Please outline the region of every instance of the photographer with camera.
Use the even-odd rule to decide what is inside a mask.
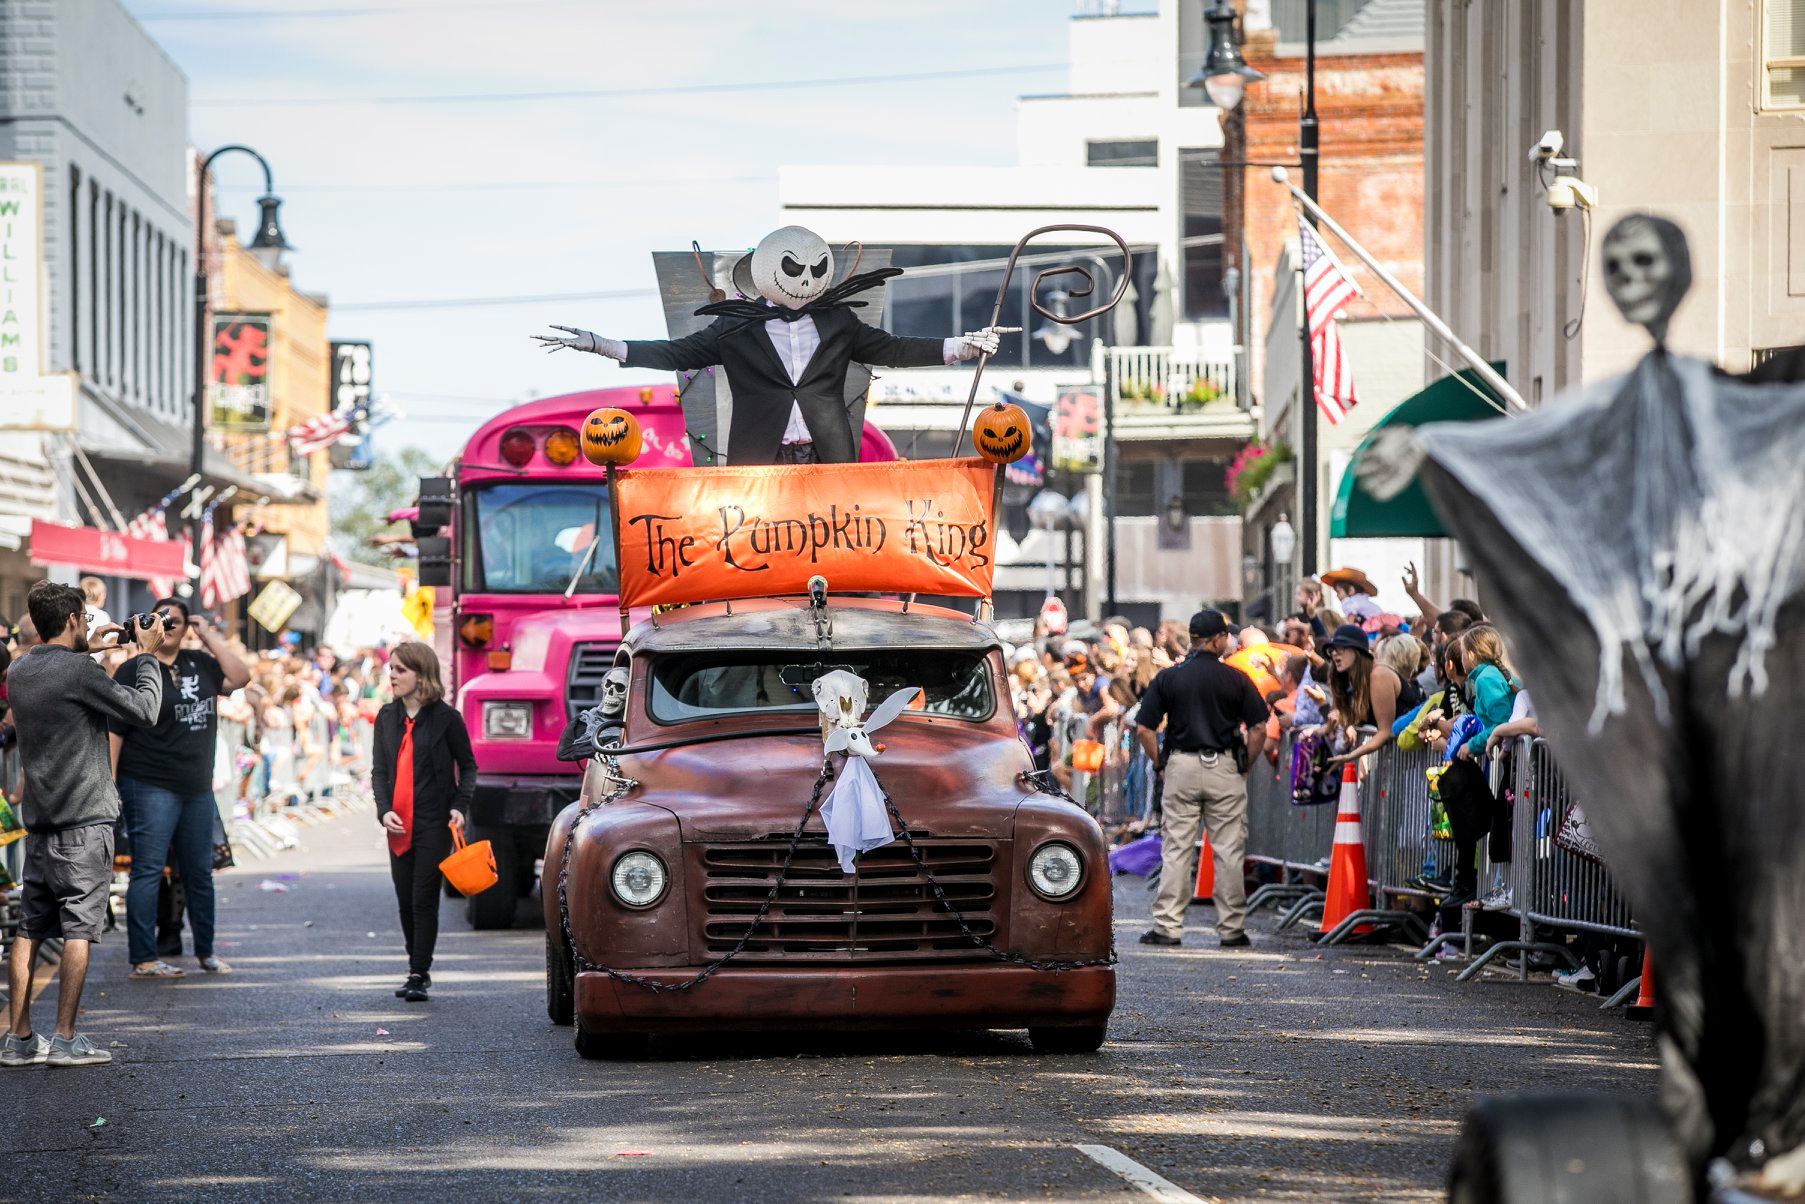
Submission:
[[[132,979],[176,979],[185,973],[157,957],[158,889],[171,854],[181,878],[194,939],[194,951],[202,971],[212,974],[230,973],[230,967],[214,953],[215,899],[213,876],[215,798],[213,789],[218,699],[248,684],[250,670],[204,618],[192,616],[183,600],[165,597],[157,602],[152,616],[168,634],[160,646],[144,650],[117,670],[120,682],[133,680],[143,662],[156,665],[162,681],[162,704],[154,725],[148,728],[113,722],[110,742],[132,855],[131,876],[127,894],[128,940]],[[197,634],[203,650],[182,647],[187,631]]]
[[[9,667],[7,682],[19,739],[25,785],[18,810],[26,828],[21,923],[10,956],[11,1022],[0,1051],[0,1066],[13,1067],[47,1063],[59,1067],[108,1063],[112,1055],[74,1030],[92,942],[100,936],[112,873],[114,825],[121,806],[110,770],[106,734],[110,720],[144,727],[153,723],[164,700],[163,679],[153,661],[138,657],[123,683],[111,680],[91,658],[86,598],[76,587],[41,581],[30,590],[27,601],[31,619],[44,640]],[[34,1032],[29,1012],[39,944],[56,936],[63,938],[55,1035],[49,1040]],[[162,626],[152,623],[129,633],[143,651],[155,652],[166,638]],[[97,641],[125,630],[110,623],[92,633]]]

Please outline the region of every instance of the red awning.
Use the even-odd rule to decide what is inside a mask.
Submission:
[[[186,576],[186,543],[174,540],[151,540],[89,527],[72,527],[33,519],[29,537],[29,555],[32,563],[43,566],[62,566],[139,579],[180,579]]]

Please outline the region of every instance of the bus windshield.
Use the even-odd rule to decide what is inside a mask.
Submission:
[[[608,525],[606,488],[599,482],[493,484],[473,492],[464,558],[466,591],[481,593],[563,593],[594,543],[594,551],[577,586],[577,592],[615,594],[619,584]]]

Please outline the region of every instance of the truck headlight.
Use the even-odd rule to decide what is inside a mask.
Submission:
[[[1069,897],[1077,891],[1083,879],[1082,862],[1077,851],[1065,843],[1049,842],[1035,851],[1029,861],[1028,874],[1030,884],[1037,893],[1050,900],[1059,900]]]
[[[489,740],[526,740],[532,737],[532,708],[529,702],[485,702],[483,708],[483,728],[485,738]]]
[[[616,860],[610,873],[611,886],[616,897],[622,904],[634,908],[650,907],[662,898],[668,885],[668,873],[664,864],[656,855],[644,850],[636,850],[625,854]]]

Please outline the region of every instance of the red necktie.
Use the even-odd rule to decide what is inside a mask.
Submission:
[[[411,849],[414,803],[413,727],[416,720],[412,717],[406,717],[395,769],[392,804],[391,808],[402,820],[403,832],[389,834],[388,841],[392,854],[402,856]]]

